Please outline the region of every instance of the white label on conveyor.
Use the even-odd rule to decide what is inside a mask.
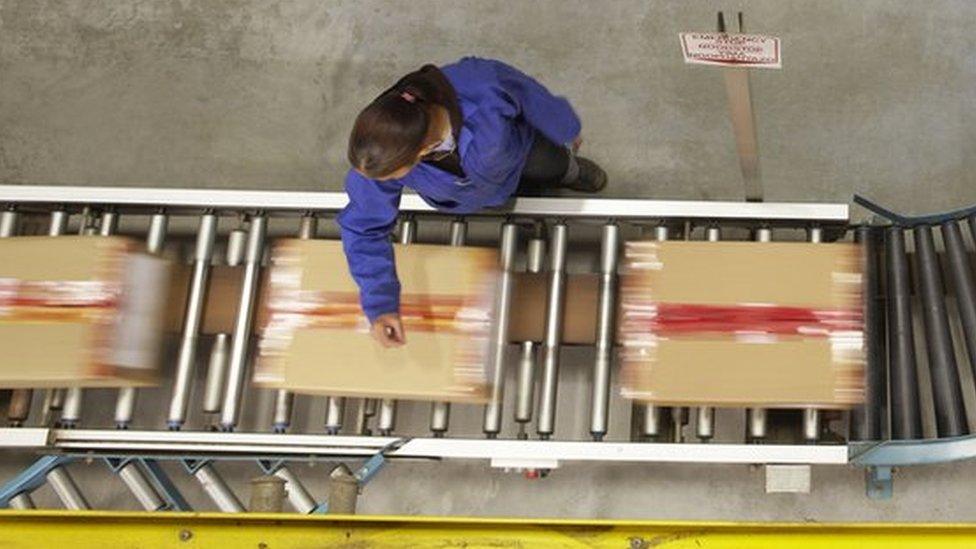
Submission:
[[[679,34],[685,63],[758,68],[782,68],[781,54],[780,38],[763,35],[689,32]]]

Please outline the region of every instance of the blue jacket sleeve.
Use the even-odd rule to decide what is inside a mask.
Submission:
[[[493,61],[500,84],[505,91],[516,103],[527,122],[556,144],[569,145],[581,132],[581,122],[568,100],[554,95],[539,82],[515,68],[498,61]]]
[[[340,227],[344,251],[350,271],[360,290],[360,301],[364,312],[371,322],[383,314],[399,312],[400,287],[395,268],[394,253],[390,237],[397,217],[403,185],[393,181],[380,182],[367,179],[351,169],[346,178],[345,188],[350,202],[337,218]]]

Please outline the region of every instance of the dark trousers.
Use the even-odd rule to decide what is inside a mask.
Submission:
[[[566,180],[567,173],[575,161],[569,150],[564,146],[556,144],[537,131],[534,135],[534,140],[521,176],[519,185],[516,191],[516,196],[537,196],[544,195],[548,191],[562,187]]]

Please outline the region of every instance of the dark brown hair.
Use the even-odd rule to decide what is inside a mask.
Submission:
[[[382,177],[408,165],[415,161],[423,147],[429,129],[431,105],[440,105],[449,111],[453,132],[460,130],[461,121],[456,93],[453,87],[444,75],[436,66],[428,64],[407,75],[371,102],[357,117],[350,136],[348,148],[348,158],[351,164],[369,177]]]

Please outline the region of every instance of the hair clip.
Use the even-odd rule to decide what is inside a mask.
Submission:
[[[415,103],[416,101],[416,96],[407,91],[403,91],[400,95],[403,99],[409,103]]]

